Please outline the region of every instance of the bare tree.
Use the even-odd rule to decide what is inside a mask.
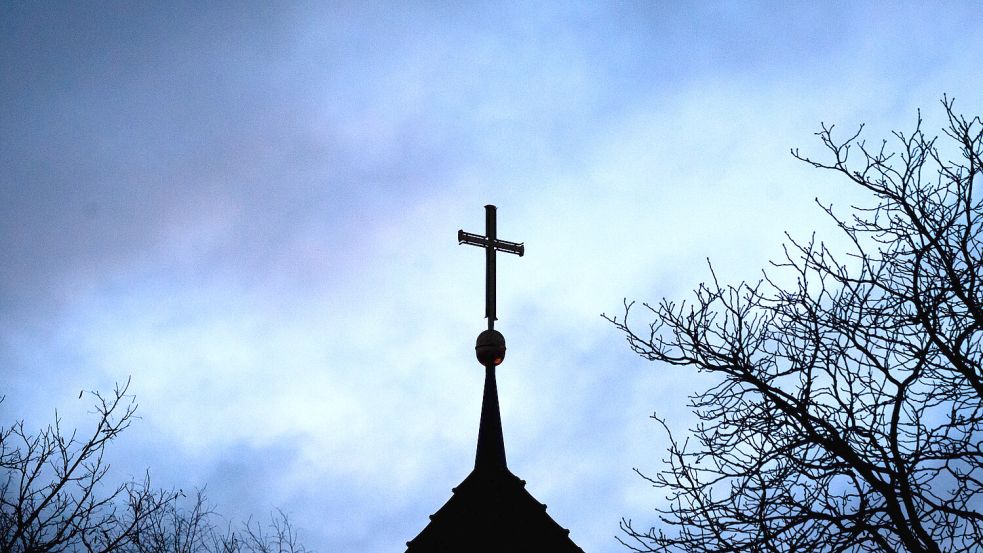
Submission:
[[[106,447],[133,423],[136,407],[134,397],[127,394],[128,383],[107,396],[91,391],[97,423],[90,435],[64,434],[57,412],[53,424],[35,434],[26,430],[22,421],[0,429],[0,553],[80,552],[107,553],[307,553],[286,515],[277,510],[267,525],[248,520],[239,527],[219,526],[220,519],[208,505],[203,491],[198,490],[188,499],[182,491],[169,491],[152,488],[148,476],[141,481],[112,484],[108,478],[109,465],[105,458]]]
[[[220,550],[214,546],[214,528],[212,521],[214,514],[208,505],[203,490],[198,490],[194,493],[190,507],[184,507],[182,500],[187,499],[184,493],[179,491],[176,498],[148,516],[142,525],[133,533],[133,538],[122,551],[137,553],[187,553],[208,552]]]
[[[307,549],[299,540],[297,532],[283,511],[277,510],[270,515],[270,521],[264,525],[257,521],[248,520],[242,524],[238,533],[234,531],[230,531],[222,538],[223,552],[260,553],[309,553]]]
[[[109,552],[117,550],[131,540],[134,533],[150,516],[173,500],[173,494],[151,488],[148,477],[142,481],[111,485],[105,480],[110,465],[103,460],[107,445],[132,423],[136,407],[133,397],[126,395],[128,384],[116,388],[111,396],[90,392],[95,399],[94,411],[99,421],[90,435],[79,436],[76,430],[66,436],[61,429],[61,420],[56,413],[54,423],[36,434],[26,431],[22,421],[0,429],[0,552],[74,551]]]
[[[266,525],[249,518],[237,527],[230,524],[221,525],[221,519],[208,504],[203,490],[197,490],[192,497],[182,496],[153,513],[124,550],[129,553],[308,553],[308,549],[300,542],[297,531],[283,511],[275,510]]]
[[[682,442],[671,436],[665,470],[646,479],[667,493],[668,507],[659,510],[660,526],[641,530],[625,519],[623,543],[635,551],[894,552],[980,551],[983,535],[983,196],[973,185],[983,169],[983,121],[956,115],[950,99],[942,98],[948,121],[942,142],[923,134],[921,114],[913,134],[894,133],[894,154],[885,140],[872,149],[861,138],[861,130],[843,140],[833,138],[833,127],[824,125],[819,135],[830,161],[817,161],[793,150],[795,157],[815,167],[833,171],[873,195],[871,206],[853,208],[845,218],[822,206],[851,243],[849,252],[837,256],[821,242],[790,240],[785,257],[758,283],[724,286],[711,271],[712,283],[700,285],[690,302],[643,304],[651,320],[640,326],[628,319],[634,305],[626,301],[624,317],[605,317],[624,333],[632,349],[644,358],[712,373],[717,379],[712,387],[691,397],[691,406],[701,423]],[[795,276],[794,286],[779,285],[778,274]]]

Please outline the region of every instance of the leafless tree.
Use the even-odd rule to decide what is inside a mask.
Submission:
[[[308,553],[309,551],[300,541],[296,530],[285,513],[279,510],[274,511],[265,525],[250,518],[237,527],[230,524],[221,525],[221,519],[208,504],[204,492],[198,489],[192,497],[181,497],[155,512],[146,522],[129,545],[123,551],[130,553]]]
[[[851,243],[848,252],[836,255],[821,242],[790,240],[785,257],[757,283],[725,286],[713,275],[710,284],[701,284],[689,302],[644,304],[649,320],[639,326],[631,318],[633,304],[626,301],[624,317],[605,317],[625,333],[632,350],[647,359],[694,368],[717,376],[712,387],[691,397],[691,406],[700,421],[687,440],[671,437],[665,469],[646,480],[667,493],[668,507],[659,510],[660,525],[645,530],[624,519],[622,542],[635,551],[888,552],[979,551],[983,540],[983,195],[973,184],[983,169],[983,121],[956,114],[951,99],[942,98],[947,120],[942,140],[923,134],[921,114],[913,134],[899,133],[871,148],[858,133],[841,140],[834,138],[832,125],[818,133],[829,161],[817,161],[793,149],[793,156],[817,168],[830,170],[870,193],[872,203],[855,207],[844,217],[823,206]],[[793,286],[779,284],[778,275],[795,277]]]
[[[257,521],[249,520],[243,523],[238,532],[232,531],[227,532],[222,538],[223,552],[238,553],[308,553],[308,549],[299,541],[297,532],[290,522],[286,514],[278,510],[271,514],[269,522],[264,525]]]
[[[0,429],[0,552],[76,551],[103,552],[116,551],[129,542],[134,534],[149,517],[173,500],[173,494],[151,488],[149,480],[112,485],[105,479],[110,465],[103,460],[107,445],[130,426],[137,406],[127,393],[127,386],[117,387],[111,396],[90,392],[95,399],[94,411],[98,421],[91,434],[80,437],[76,430],[66,435],[61,428],[61,420],[56,413],[54,423],[36,434],[26,431],[22,421]]]
[[[203,492],[199,490],[187,498],[182,491],[168,491],[151,488],[149,478],[114,485],[108,478],[109,465],[105,459],[106,447],[133,423],[136,407],[133,396],[127,394],[129,382],[108,396],[93,392],[96,427],[90,434],[64,433],[57,412],[53,424],[37,433],[27,431],[22,421],[0,429],[0,553],[80,552],[107,553],[307,553],[284,512],[276,511],[267,525],[248,520],[239,527],[218,524],[221,518],[209,507]]]

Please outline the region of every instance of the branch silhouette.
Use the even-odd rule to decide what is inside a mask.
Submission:
[[[630,520],[622,520],[623,543],[635,551],[725,551],[912,552],[977,551],[983,540],[983,333],[983,195],[974,186],[983,166],[983,121],[956,114],[951,98],[941,100],[947,117],[944,143],[923,133],[920,112],[914,131],[870,147],[862,138],[862,128],[844,139],[835,138],[833,126],[824,125],[817,135],[831,160],[816,160],[793,149],[792,156],[817,168],[832,171],[871,193],[872,205],[852,207],[846,216],[817,201],[852,244],[849,252],[837,255],[814,237],[802,242],[789,237],[784,256],[755,284],[721,285],[711,265],[711,282],[697,286],[693,300],[640,305],[648,322],[636,323],[639,307],[626,300],[623,316],[604,316],[624,334],[632,350],[647,359],[716,374],[716,384],[689,399],[700,423],[682,443],[671,434],[666,470],[645,479],[668,494],[669,507],[659,510],[660,526],[641,530]]]
[[[266,525],[249,520],[237,527],[219,524],[219,518],[208,504],[203,490],[197,490],[189,497],[182,492],[152,488],[148,473],[142,480],[111,484],[105,453],[111,442],[131,426],[138,408],[127,382],[108,395],[90,391],[96,423],[91,433],[80,436],[77,430],[66,434],[56,411],[53,423],[36,433],[28,432],[22,420],[0,429],[0,553],[61,552],[122,553],[307,553],[293,526],[283,511],[277,511]]]

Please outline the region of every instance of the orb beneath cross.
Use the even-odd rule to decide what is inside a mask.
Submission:
[[[491,328],[480,333],[476,341],[475,349],[477,358],[480,363],[485,366],[493,365],[496,366],[501,364],[504,360],[506,349],[506,343],[503,335],[499,332]]]

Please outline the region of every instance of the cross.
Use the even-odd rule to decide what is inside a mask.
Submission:
[[[496,318],[496,251],[500,251],[515,254],[521,257],[524,253],[524,244],[497,239],[496,224],[496,205],[486,205],[486,230],[484,236],[466,232],[462,230],[457,231],[459,244],[467,244],[485,248],[486,252],[486,317],[488,321],[488,329],[493,331]]]

